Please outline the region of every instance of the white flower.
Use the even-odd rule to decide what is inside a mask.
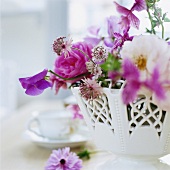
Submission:
[[[165,78],[167,71],[170,73],[170,70],[168,70],[168,65],[170,58],[170,48],[167,43],[167,42],[162,39],[160,39],[155,35],[143,35],[139,36],[135,36],[132,41],[126,41],[124,44],[120,54],[123,59],[127,57],[131,59],[136,65],[140,71],[141,75],[141,80],[145,80],[150,77],[151,73],[152,73],[154,68],[157,67],[159,68],[159,71],[161,79],[165,79]]]

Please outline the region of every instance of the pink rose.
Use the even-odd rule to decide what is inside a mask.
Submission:
[[[79,49],[88,55],[89,58],[92,58],[91,53],[92,47],[93,49],[92,45],[88,44],[84,42],[80,42],[73,45],[72,48],[73,49],[66,58],[64,55],[64,53],[55,60],[54,68],[54,72],[61,76],[61,77],[66,78],[73,78],[77,76],[85,73],[88,72],[86,68],[86,64],[85,63],[88,59],[83,53],[78,50],[74,49],[73,48],[75,48]],[[77,82],[77,79],[76,80]]]

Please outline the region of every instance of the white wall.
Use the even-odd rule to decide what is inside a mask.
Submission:
[[[67,12],[63,12],[67,10],[67,1],[63,0],[48,0],[47,2],[43,1],[38,1],[38,5],[36,1],[27,1],[27,5],[21,1],[4,0],[2,4],[3,4],[1,11],[1,58],[0,62],[1,67],[0,82],[0,111],[4,110],[4,106],[9,111],[28,102],[41,99],[50,97],[50,90],[39,96],[35,97],[31,97],[26,95],[20,85],[18,78],[30,76],[35,74],[47,67],[51,66],[52,70],[52,62],[54,61],[55,57],[52,52],[52,45],[54,38],[62,34],[67,34]],[[62,97],[60,94],[58,97]],[[10,63],[12,64],[10,67]]]

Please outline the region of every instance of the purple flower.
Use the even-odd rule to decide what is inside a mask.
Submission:
[[[19,78],[19,80],[23,88],[27,90],[24,92],[28,95],[35,96],[41,94],[46,88],[51,87],[52,87],[52,84],[46,80],[45,79],[46,76],[48,71],[49,70],[45,69],[43,71],[31,77],[21,78]]]
[[[90,60],[88,59],[93,57],[92,56],[91,53],[93,52],[91,51],[93,47],[91,47],[93,46],[84,42],[79,42],[73,45],[72,46],[72,50],[66,58],[65,57],[63,53],[62,55],[57,57],[55,61],[54,68],[54,72],[60,76],[64,78],[73,78],[82,74],[84,74],[88,72],[86,68],[86,61]],[[81,76],[79,79],[75,79],[71,81],[72,83],[76,81],[77,81],[82,78]]]
[[[165,91],[162,85],[162,84],[164,84],[159,81],[160,77],[159,72],[157,67],[154,68],[156,69],[154,69],[150,79],[145,81],[145,86],[147,87],[154,92],[156,97],[161,100],[164,99],[165,99]]]
[[[70,105],[66,107],[70,110],[71,110],[71,111],[73,114],[73,119],[83,119],[83,116],[78,105],[76,104],[70,104]]]
[[[114,42],[113,49],[117,49],[118,47],[122,47],[125,41],[132,41],[133,37],[131,37],[133,36],[129,37],[128,30],[124,30],[123,35],[122,35],[119,33],[114,33],[115,41]]]
[[[124,88],[122,93],[122,97],[124,104],[128,104],[133,101],[134,101],[137,95],[137,93],[140,88],[142,84],[142,82],[140,82],[140,74],[138,69],[137,68],[130,59],[126,58],[126,60],[125,58],[122,65],[123,71],[123,76],[126,80],[126,84]]]
[[[82,160],[80,159],[79,158],[75,153],[71,152],[70,153],[70,148],[66,147],[66,148],[55,150],[52,151],[52,153],[49,158],[47,162],[47,164],[45,168],[45,170],[80,170],[82,167]]]
[[[98,45],[102,39],[103,38],[99,35],[100,27],[94,26],[92,26],[88,28],[89,35],[88,36],[84,38],[85,42],[87,42],[93,45],[94,46]]]
[[[127,28],[128,27],[131,25],[136,28],[138,29],[139,27],[140,22],[138,18],[132,13],[132,10],[130,10],[120,5],[116,2],[114,2],[116,6],[117,11],[124,16],[121,17],[122,19],[121,23],[124,27],[124,24]]]
[[[120,18],[119,18],[115,16],[109,16],[111,17],[107,18],[107,29],[109,37],[114,37],[114,33],[117,32],[118,33],[122,33],[122,28],[120,24],[119,25],[120,21]]]
[[[138,11],[146,10],[147,9],[146,0],[135,0],[135,2],[132,7],[131,10],[132,11],[136,10],[136,11],[140,12]]]

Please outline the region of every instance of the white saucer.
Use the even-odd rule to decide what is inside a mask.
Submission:
[[[28,130],[26,130],[24,134],[24,138],[34,143],[39,146],[47,148],[54,149],[65,147],[70,147],[72,148],[81,146],[85,145],[85,143],[91,139],[90,134],[89,136],[89,132],[86,128],[84,129],[79,130],[79,132],[75,133],[70,135],[69,139],[57,140],[50,140],[50,139],[39,136],[32,132]]]

